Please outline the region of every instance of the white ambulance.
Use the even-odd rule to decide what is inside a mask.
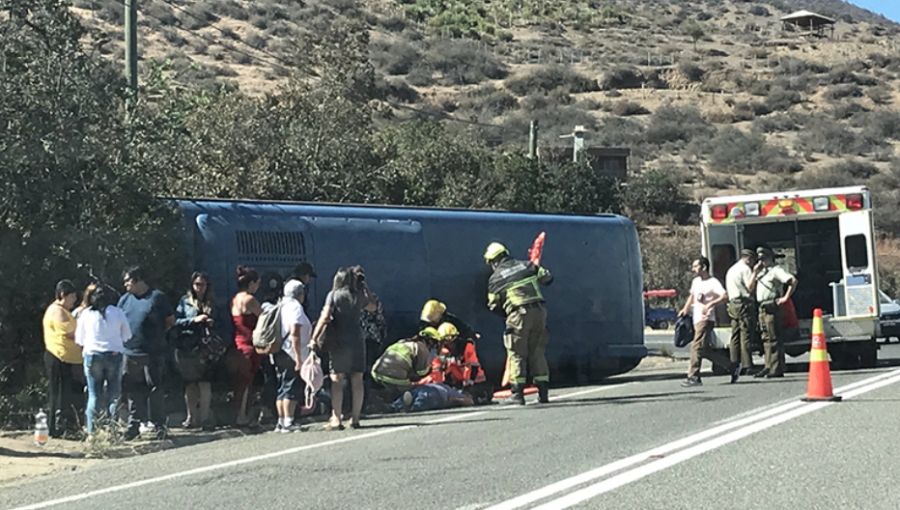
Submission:
[[[879,291],[870,193],[865,186],[707,198],[703,203],[701,214],[702,252],[711,262],[711,273],[724,283],[726,272],[738,260],[741,249],[766,245],[782,256],[775,261],[797,277],[798,286],[792,300],[797,313],[799,328],[787,331],[786,353],[795,357],[809,350],[811,317],[815,308],[822,308],[829,353],[834,365],[841,368],[872,367],[877,363],[879,328]],[[728,349],[732,334],[725,305],[716,310],[717,325],[714,342],[718,348]]]

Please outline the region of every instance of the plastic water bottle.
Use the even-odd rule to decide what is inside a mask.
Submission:
[[[36,445],[42,446],[47,443],[49,435],[49,431],[47,419],[47,416],[41,408],[35,417],[35,422],[34,441]]]

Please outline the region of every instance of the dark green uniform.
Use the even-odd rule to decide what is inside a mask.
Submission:
[[[765,369],[770,375],[779,377],[784,375],[786,365],[784,348],[783,319],[783,307],[776,304],[776,300],[782,296],[784,285],[796,280],[795,277],[779,266],[771,266],[764,268],[757,278],[756,297],[759,304],[759,322],[765,354]]]
[[[504,336],[504,345],[507,350],[509,362],[510,380],[515,387],[526,384],[529,372],[535,383],[546,384],[549,380],[549,369],[545,355],[545,350],[548,339],[546,324],[547,315],[539,285],[548,285],[553,281],[550,272],[544,268],[535,266],[527,261],[519,261],[506,256],[498,265],[488,282],[488,306],[491,310],[506,313],[506,330]]]

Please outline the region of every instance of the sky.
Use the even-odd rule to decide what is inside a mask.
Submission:
[[[871,11],[881,14],[890,19],[897,22],[900,22],[900,1],[894,0],[851,0],[852,3]]]

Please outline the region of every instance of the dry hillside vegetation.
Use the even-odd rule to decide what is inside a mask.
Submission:
[[[696,197],[795,186],[814,186],[869,181],[884,189],[896,189],[896,146],[900,137],[900,50],[896,38],[900,27],[876,15],[837,0],[748,2],[710,0],[690,2],[521,0],[505,3],[464,0],[308,0],[141,0],[140,41],[145,70],[151,61],[163,62],[177,85],[208,88],[233,87],[253,96],[275,91],[289,73],[297,35],[323,29],[342,17],[363,20],[370,28],[370,57],[379,75],[380,92],[393,111],[386,119],[426,114],[475,123],[490,144],[525,144],[530,120],[539,119],[543,144],[560,144],[558,137],[580,123],[591,131],[591,145],[626,146],[634,151],[632,169],[655,169],[673,177]],[[74,0],[74,7],[87,23],[108,32],[111,41],[100,49],[112,58],[122,60],[123,6],[116,0]],[[838,19],[833,39],[806,39],[783,29],[778,17],[804,7]]]

